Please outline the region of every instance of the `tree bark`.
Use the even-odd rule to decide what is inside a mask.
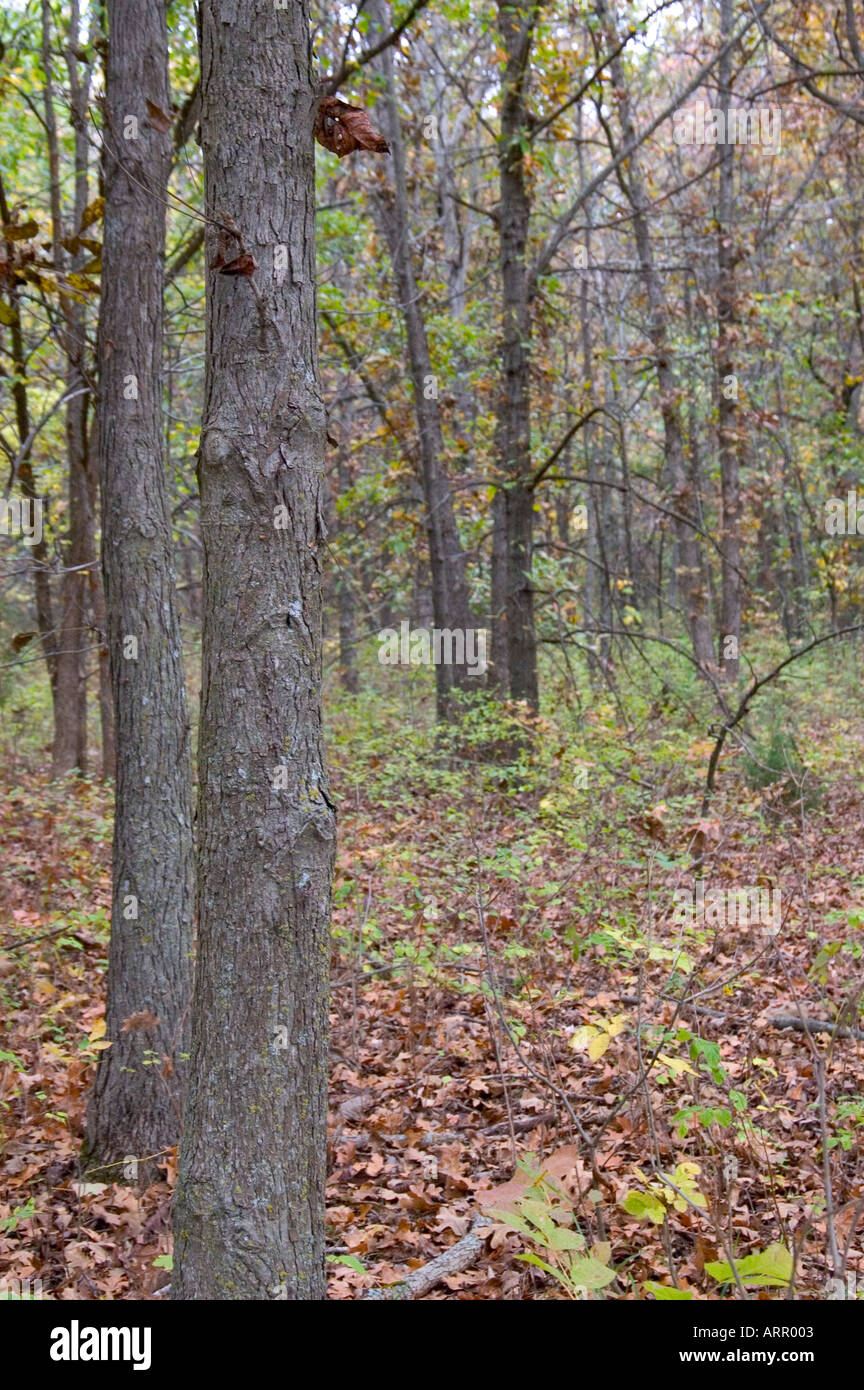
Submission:
[[[531,434],[530,366],[531,332],[529,274],[526,265],[526,250],[531,212],[523,146],[528,123],[526,87],[533,34],[540,6],[498,1],[498,30],[505,56],[498,158],[500,197],[497,220],[502,290],[502,371],[498,402],[497,443],[503,498],[493,512],[493,524],[503,529],[506,543],[493,536],[493,567],[504,562],[505,572],[492,575],[492,595],[505,594],[504,612],[493,612],[493,646],[506,639],[510,697],[538,708],[537,658],[532,580],[534,491],[531,485]]]
[[[649,308],[647,330],[654,349],[664,435],[664,445],[667,481],[672,506],[678,518],[675,523],[680,587],[686,606],[686,616],[695,659],[701,668],[709,671],[715,662],[709,611],[702,578],[700,549],[691,519],[693,512],[693,488],[686,467],[680,405],[680,392],[673,364],[673,351],[669,341],[668,312],[655,262],[649,227],[649,201],[643,183],[638,152],[634,149],[627,163],[625,175],[623,165],[617,171],[618,180],[633,209],[633,231]],[[636,132],[621,57],[615,57],[609,65],[617,97],[624,146],[636,145]],[[606,0],[596,0],[596,7],[610,52],[619,42],[616,24]]]
[[[87,447],[89,396],[85,380],[86,308],[79,300],[60,293],[61,328],[57,336],[66,359],[66,389],[70,396],[64,413],[68,480],[67,542],[64,552],[59,598],[54,680],[55,713],[51,776],[59,778],[74,770],[87,771],[87,727],[85,657],[89,644],[88,617],[88,568],[95,564],[94,526],[87,481]],[[42,0],[42,59],[45,75],[43,102],[48,149],[53,265],[59,276],[66,270],[61,185],[61,158],[54,100],[52,52],[53,30],[49,0]],[[74,225],[78,227],[87,201],[88,145],[85,129],[76,130],[74,164]],[[78,37],[79,11],[77,1],[70,10],[70,42]],[[69,57],[73,107],[77,96],[80,105],[75,58]]]
[[[175,1211],[174,1299],[315,1300],[325,1297],[324,1204],[328,1029],[329,902],[336,815],[328,794],[321,730],[321,499],[325,434],[316,345],[313,123],[318,96],[312,79],[308,0],[280,8],[255,0],[203,0],[201,7],[202,134],[207,212],[207,331],[205,397],[199,460],[204,576],[203,673],[199,753],[198,957],[194,998],[191,1072]],[[252,276],[218,272],[219,253],[226,261],[248,253],[258,265]]]
[[[353,585],[354,579],[344,555],[336,576],[339,642],[339,670],[341,687],[349,694],[358,694],[360,689],[356,655],[356,621]],[[351,452],[354,416],[353,399],[345,400],[340,421],[342,432],[337,451],[336,469],[337,487],[337,499],[345,494],[352,485],[351,468]],[[345,527],[345,514],[337,512],[337,527]]]
[[[54,718],[56,724],[56,649],[49,567],[50,555],[46,534],[47,508],[45,501],[38,492],[32,461],[31,419],[27,381],[27,361],[20,315],[20,292],[13,279],[8,288],[9,303],[12,314],[10,329],[11,362],[14,368],[14,379],[11,389],[15,412],[17,440],[21,454],[18,466],[18,481],[24,497],[34,505],[42,504],[43,523],[40,539],[31,548],[31,559],[37,627],[51,689]],[[0,177],[0,216],[7,227],[12,220],[3,182]],[[7,258],[11,260],[13,254],[12,243],[6,241],[5,246]]]
[[[717,208],[717,349],[718,399],[717,436],[721,483],[721,599],[720,670],[724,680],[734,681],[738,679],[742,592],[740,561],[740,531],[741,509],[739,474],[739,447],[737,421],[737,381],[735,377],[736,317],[736,252],[733,242],[735,147],[729,137],[728,114],[731,105],[732,53],[730,49],[721,57],[718,67],[720,108],[724,113],[725,143],[721,146]],[[725,44],[731,36],[734,24],[733,0],[720,0],[720,39]]]
[[[99,340],[100,404],[99,454],[103,505],[102,553],[118,750],[106,1036],[112,1045],[101,1057],[88,1112],[86,1150],[89,1161],[100,1165],[137,1157],[124,1176],[146,1180],[155,1174],[151,1156],[178,1142],[185,1077],[192,970],[193,855],[188,734],[181,642],[173,567],[172,527],[164,474],[162,411],[162,303],[165,227],[165,190],[170,164],[170,137],[147,118],[147,103],[170,110],[165,13],[162,3],[141,7],[132,0],[108,0],[109,39],[105,115],[103,290]],[[123,139],[130,113],[139,121],[136,138]]]
[[[392,49],[388,48],[376,62],[385,82],[386,136],[390,143],[393,166],[393,188],[384,188],[376,201],[389,248],[405,330],[418,434],[430,567],[434,626],[441,630],[467,630],[471,625],[465,558],[456,521],[451,487],[444,463],[444,445],[436,378],[433,374],[426,330],[420,305],[420,294],[412,259],[404,149],[399,112],[394,90]],[[451,690],[476,685],[467,665],[438,663],[435,668],[438,718],[447,719],[451,712]],[[388,8],[383,0],[369,0],[368,9],[374,27],[389,33]]]

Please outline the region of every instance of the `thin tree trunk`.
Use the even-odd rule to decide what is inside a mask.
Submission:
[[[441,630],[467,630],[471,625],[465,558],[457,526],[450,483],[444,465],[444,447],[436,378],[433,374],[425,326],[420,305],[420,296],[412,259],[404,149],[399,112],[394,90],[392,49],[388,49],[376,60],[385,82],[386,135],[390,143],[393,166],[393,187],[383,190],[377,201],[391,257],[406,337],[418,434],[430,568],[434,625]],[[435,665],[438,719],[446,719],[451,711],[451,690],[473,686],[467,663],[448,665],[441,661]],[[388,8],[383,0],[369,0],[368,9],[374,27],[388,31]]]
[[[505,592],[507,659],[510,696],[538,708],[537,658],[532,580],[534,492],[531,483],[530,361],[531,335],[529,276],[526,266],[526,251],[531,209],[526,175],[523,142],[528,125],[526,87],[533,32],[540,6],[498,1],[498,31],[506,57],[502,88],[501,130],[498,153],[500,199],[497,219],[502,287],[502,372],[498,404],[497,447],[503,483],[503,505],[494,513],[498,524],[504,527],[507,547],[493,541],[493,563],[501,564],[502,552],[506,557],[505,575],[493,576],[493,593]],[[498,614],[498,631],[504,631]]]
[[[507,699],[510,689],[508,598],[508,524],[507,495],[504,486],[498,486],[492,500],[492,539],[490,585],[491,656],[487,681],[489,688],[501,699]]]
[[[164,195],[170,164],[170,138],[147,115],[148,105],[170,110],[165,12],[161,3],[142,7],[130,0],[108,0],[109,52],[106,77],[102,305],[99,346],[100,396],[99,452],[103,505],[102,555],[118,749],[106,1035],[112,1046],[101,1057],[87,1118],[86,1155],[92,1165],[131,1161],[115,1174],[146,1181],[157,1173],[151,1158],[178,1141],[187,1064],[192,966],[193,855],[188,734],[181,641],[173,567],[172,527],[164,474],[162,414],[162,305],[165,229]],[[137,138],[123,139],[129,114],[138,120]]]
[[[67,542],[60,588],[56,647],[55,720],[51,775],[58,779],[74,769],[86,771],[87,753],[86,687],[84,680],[84,661],[89,642],[87,615],[88,567],[96,562],[93,549],[94,530],[86,479],[88,398],[84,374],[86,316],[84,304],[61,293],[62,328],[59,337],[66,359],[66,387],[70,397],[64,412],[68,477]],[[45,76],[43,103],[48,149],[53,264],[58,275],[66,269],[61,192],[61,160],[54,99],[52,51],[53,24],[49,0],[42,0],[42,59]],[[88,146],[84,134],[75,137],[75,227],[86,204]],[[79,16],[77,2],[70,11],[70,36],[77,33]]]
[[[721,597],[720,671],[726,681],[736,681],[738,676],[741,612],[739,444],[737,422],[737,381],[735,374],[736,312],[736,253],[733,241],[735,147],[729,137],[728,114],[731,105],[732,53],[730,49],[721,57],[718,67],[720,108],[724,113],[725,144],[721,145],[717,210],[717,371],[719,380],[717,434],[721,484]],[[720,39],[725,44],[731,35],[734,23],[733,0],[720,0]]]
[[[356,623],[353,581],[343,554],[342,561],[336,576],[338,612],[339,646],[339,669],[341,685],[347,693],[356,694],[360,691],[356,657]],[[342,431],[337,451],[337,499],[345,494],[351,485],[351,449],[353,434],[353,400],[348,398],[343,408],[340,422]],[[337,512],[337,527],[345,525],[344,514]]]
[[[315,1300],[325,1297],[324,1206],[328,1030],[329,899],[336,816],[328,795],[321,726],[322,533],[320,524],[325,428],[316,345],[313,125],[316,105],[307,0],[278,9],[255,0],[202,0],[202,130],[208,233],[206,381],[199,464],[204,570],[203,676],[199,752],[198,958],[193,1009],[192,1062],[175,1212],[174,1299]],[[212,264],[248,253],[258,264],[252,276],[221,274]],[[291,273],[274,272],[276,242],[287,257]]]
[[[663,428],[667,482],[672,508],[679,518],[675,521],[680,590],[684,599],[694,658],[702,669],[710,670],[714,663],[710,616],[702,578],[700,549],[692,523],[694,508],[693,488],[686,469],[677,380],[673,365],[673,352],[669,342],[668,314],[655,262],[649,227],[650,204],[642,179],[638,153],[635,149],[628,161],[626,174],[619,167],[618,180],[633,209],[633,231],[649,308],[647,330],[654,349]],[[609,62],[618,101],[623,141],[625,145],[635,144],[636,134],[622,61],[618,56]],[[609,50],[614,49],[618,41],[616,26],[606,0],[596,0],[596,9],[605,33]]]
[[[56,726],[56,651],[49,569],[50,555],[45,532],[47,520],[45,500],[38,493],[32,464],[30,438],[31,422],[27,384],[27,362],[20,317],[20,292],[13,278],[8,287],[9,302],[12,313],[10,332],[11,361],[14,369],[14,379],[11,389],[15,411],[17,439],[21,455],[18,466],[18,482],[25,498],[34,505],[42,504],[43,520],[40,538],[30,549],[34,588],[34,598],[37,626],[50,684]],[[0,177],[0,215],[5,226],[12,220],[3,182]],[[11,260],[13,256],[13,244],[6,241],[6,255]]]

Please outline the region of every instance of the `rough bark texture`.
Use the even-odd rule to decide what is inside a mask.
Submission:
[[[484,1252],[489,1232],[488,1228],[494,1224],[492,1218],[479,1213],[474,1219],[468,1232],[445,1251],[427,1264],[410,1272],[404,1281],[386,1289],[371,1289],[360,1295],[360,1301],[407,1301],[423,1297],[444,1279],[464,1271],[477,1262]]]
[[[325,421],[317,364],[314,241],[313,91],[308,4],[300,0],[283,10],[257,0],[205,0],[201,7],[202,133],[208,218],[239,229],[235,248],[253,256],[259,267],[252,278],[213,270],[221,238],[210,222],[207,239],[207,361],[199,472],[205,562],[202,702],[199,753],[198,957],[193,1012],[192,1063],[175,1213],[174,1299],[303,1300],[324,1298],[324,1204],[328,1021],[329,900],[336,817],[328,796],[321,732],[321,498]]]
[[[505,531],[506,547],[493,539],[493,568],[506,556],[505,576],[492,574],[493,599],[504,591],[506,621],[500,612],[493,612],[493,656],[499,678],[501,666],[494,652],[496,641],[506,640],[510,697],[526,701],[532,709],[538,706],[537,660],[532,580],[534,494],[531,485],[530,390],[531,326],[529,276],[525,259],[531,209],[526,175],[523,142],[528,125],[526,86],[533,33],[540,6],[512,4],[509,0],[498,0],[498,28],[506,59],[502,90],[501,131],[499,145],[499,176],[500,194],[498,222],[502,292],[502,374],[498,406],[497,441],[499,464],[504,479],[503,502],[493,511],[494,524]]]
[[[109,40],[106,105],[105,216],[100,353],[100,456],[103,505],[103,564],[118,754],[113,863],[112,922],[108,978],[107,1037],[113,1045],[102,1055],[88,1114],[87,1159],[106,1163],[155,1154],[179,1138],[192,972],[193,857],[188,738],[180,633],[173,570],[172,530],[163,467],[162,392],[162,283],[164,256],[164,190],[170,161],[170,139],[146,120],[147,101],[169,110],[165,13],[162,2],[142,7],[130,0],[111,0],[108,6]],[[123,140],[124,117],[138,113],[139,138]],[[138,1178],[150,1176],[150,1165],[139,1162]],[[124,1021],[140,1016],[125,1032]]]

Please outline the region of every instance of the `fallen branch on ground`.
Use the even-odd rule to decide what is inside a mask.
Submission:
[[[764,1020],[766,1024],[779,1029],[788,1029],[812,1034],[817,1033],[831,1034],[842,1039],[852,1039],[864,1041],[864,1031],[827,1020],[815,1019],[793,1015],[776,1014],[767,1016]],[[711,1018],[728,1027],[733,1027],[736,1022],[721,1011],[702,1005],[684,1003],[682,1013],[690,1010]],[[622,1002],[628,1004],[635,1005],[639,1003],[637,998],[623,995]]]
[[[360,1295],[361,1300],[388,1301],[404,1301],[422,1297],[446,1277],[462,1272],[474,1264],[482,1253],[490,1227],[494,1224],[491,1218],[484,1215],[478,1215],[474,1219],[468,1232],[446,1251],[427,1264],[407,1275],[404,1281],[385,1289],[370,1289]]]

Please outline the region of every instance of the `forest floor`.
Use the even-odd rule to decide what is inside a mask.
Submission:
[[[485,758],[482,739],[448,749],[417,724],[417,705],[367,699],[331,711],[331,765],[341,829],[335,881],[328,1229],[332,1298],[349,1299],[399,1280],[462,1237],[481,1208],[522,1210],[523,1234],[498,1221],[481,1258],[430,1292],[429,1299],[524,1299],[565,1297],[555,1278],[521,1254],[561,1267],[568,1228],[610,1273],[601,1297],[734,1298],[739,1291],[722,1264],[732,1254],[755,1297],[784,1297],[788,1270],[775,1281],[777,1246],[791,1256],[796,1297],[825,1299],[834,1240],[864,1289],[864,1186],[858,1131],[864,1114],[864,1043],[857,1038],[776,1027],[774,1015],[858,1022],[864,913],[864,791],[855,753],[864,736],[864,713],[840,717],[825,685],[827,668],[814,668],[789,694],[809,772],[804,795],[789,775],[754,790],[741,754],[730,749],[708,817],[700,820],[699,803],[711,739],[681,704],[672,715],[646,702],[637,715],[604,696],[535,724],[530,753],[503,769]],[[0,998],[8,1027],[0,1060],[0,1279],[42,1279],[43,1296],[64,1299],[151,1297],[168,1284],[174,1153],[165,1155],[164,1181],[145,1189],[86,1181],[78,1162],[87,1092],[102,1044],[109,900],[110,794],[94,780],[52,786],[35,758],[10,757],[3,776]],[[675,892],[687,885],[696,831],[706,842],[706,884],[780,892],[782,924],[675,919]]]

